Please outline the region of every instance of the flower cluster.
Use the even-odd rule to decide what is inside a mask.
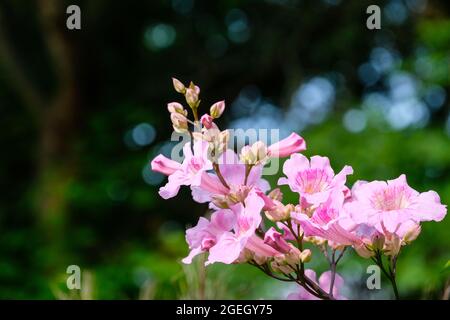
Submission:
[[[174,130],[179,133],[188,133],[191,138],[183,147],[184,160],[180,163],[159,154],[151,163],[152,169],[168,176],[168,182],[158,192],[165,200],[176,196],[181,186],[189,186],[194,200],[200,203],[208,203],[209,217],[200,217],[196,226],[186,230],[186,238],[190,251],[183,261],[188,264],[198,254],[207,254],[206,265],[218,262],[226,264],[239,263],[249,263],[273,278],[300,284],[300,291],[290,295],[288,299],[330,299],[343,298],[338,291],[344,280],[336,273],[336,268],[346,249],[351,247],[362,257],[371,259],[380,266],[394,286],[394,293],[398,296],[395,278],[396,261],[402,247],[417,238],[421,230],[421,221],[441,221],[446,215],[446,206],[441,204],[438,194],[433,191],[421,193],[408,186],[405,174],[388,181],[357,181],[351,189],[346,185],[347,176],[353,174],[352,167],[346,166],[336,174],[327,157],[313,156],[309,159],[300,153],[306,149],[305,140],[296,133],[272,145],[267,145],[261,141],[245,146],[237,153],[228,147],[229,131],[221,131],[215,122],[224,112],[226,102],[220,101],[211,106],[209,112],[198,118],[200,88],[191,82],[187,87],[176,79],[172,79],[175,90],[183,95],[193,115],[193,120],[188,120],[188,112],[180,103],[174,102],[167,104]],[[278,180],[278,186],[288,186],[290,190],[298,195],[298,203],[283,203],[283,195],[279,188],[273,189],[263,177],[263,167],[272,159],[287,158],[283,166],[283,177]],[[331,268],[317,280],[314,270],[306,269],[306,265],[312,258],[311,246],[317,246],[324,254]],[[387,268],[383,259],[387,259]]]

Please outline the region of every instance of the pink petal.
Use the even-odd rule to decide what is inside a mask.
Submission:
[[[230,264],[234,262],[239,256],[244,246],[239,239],[235,237],[235,235],[229,232],[226,232],[219,238],[217,244],[209,250],[209,255],[208,260],[205,265],[208,265],[217,262],[221,262],[225,264]]]
[[[306,150],[306,143],[302,137],[295,133],[291,133],[290,136],[276,143],[275,143],[268,147],[268,151],[270,156],[275,157],[286,157],[292,154],[302,151]]]
[[[153,171],[159,172],[165,175],[170,175],[181,168],[181,164],[168,158],[161,154],[160,154],[151,161],[151,166]]]

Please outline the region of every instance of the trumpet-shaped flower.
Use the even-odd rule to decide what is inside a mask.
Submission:
[[[411,188],[407,183],[405,175],[402,175],[396,179],[387,181],[357,182],[352,189],[352,199],[345,204],[344,207],[348,214],[356,224],[363,223],[374,227],[380,232],[384,234],[389,233],[405,233],[408,228],[402,225],[411,222],[419,223],[422,221],[441,221],[445,216],[447,211],[446,206],[440,203],[440,199],[437,193],[433,191],[421,193]]]
[[[178,192],[182,185],[189,186],[197,186],[201,184],[202,178],[202,174],[207,171],[212,169],[212,164],[208,157],[208,142],[200,140],[194,143],[192,152],[190,142],[186,143],[183,148],[184,155],[184,159],[182,163],[177,165],[175,161],[168,159],[161,155],[157,156],[152,162],[152,169],[156,171],[160,172],[169,176],[167,184],[159,189],[159,193],[163,199],[168,199],[174,197]]]
[[[289,185],[291,190],[300,194],[300,203],[305,206],[317,206],[327,200],[332,192],[336,190],[345,193],[346,189],[345,184],[346,180],[346,176],[353,173],[353,169],[349,166],[345,166],[339,173],[335,175],[327,157],[313,156],[310,161],[304,156],[300,154],[293,154],[285,163],[283,167],[283,171],[287,178],[279,178],[278,185]]]
[[[261,211],[265,202],[254,192],[251,192],[243,203],[239,203],[235,205],[230,209],[224,209],[214,212],[210,222],[208,219],[201,217],[197,225],[186,232],[186,237],[190,250],[189,254],[182,262],[189,264],[195,256],[203,252],[210,252],[206,265],[218,262],[230,264],[239,259],[244,249],[261,258],[278,254],[280,253],[264,243],[263,240],[255,235],[255,231],[259,226],[261,222]]]
[[[257,189],[263,192],[269,190],[270,186],[266,180],[261,178],[263,169],[261,165],[254,166],[248,173],[245,164],[241,163],[236,155],[233,151],[228,149],[218,158],[218,166],[221,175],[228,187],[225,187],[217,175],[210,173],[203,173],[200,185],[192,188],[192,193],[194,200],[201,203],[213,201],[211,208],[217,208],[217,203],[222,201],[227,203],[232,204],[244,199],[249,192],[253,189]]]
[[[304,232],[306,237],[319,237],[331,241],[335,245],[358,245],[361,243],[361,239],[352,232],[355,226],[350,224],[343,211],[344,193],[336,191],[330,195],[326,202],[322,203],[312,214],[311,216],[301,212],[295,212],[291,213],[291,216],[294,221],[300,224]]]
[[[264,205],[263,201],[254,191],[248,195],[243,204],[239,203],[233,206],[230,211],[234,212],[235,218],[234,228],[232,232],[226,232],[222,234],[215,245],[210,248],[208,260],[205,264],[211,264],[217,262],[221,262],[226,264],[230,264],[237,260],[249,241],[250,246],[252,242],[248,240],[253,237],[262,220],[260,213]]]
[[[195,227],[191,228],[186,231],[186,240],[189,246],[190,252],[188,256],[182,260],[183,263],[190,264],[195,256],[207,251],[217,243],[219,237],[226,232],[230,231],[233,227],[235,222],[235,215],[229,210],[220,210],[213,213],[211,217],[211,221],[203,217],[200,217],[198,223]]]

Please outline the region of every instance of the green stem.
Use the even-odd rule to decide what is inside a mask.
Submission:
[[[194,121],[197,125],[199,121],[197,108],[191,108],[193,114],[194,120]]]
[[[396,300],[400,300],[400,298],[396,281],[396,257],[389,259],[389,271],[387,271],[383,264],[381,252],[377,251],[375,258],[371,258],[380,268],[391,283],[394,293]]]
[[[396,300],[400,300],[400,296],[399,295],[397,286],[396,281],[395,275],[393,275],[390,279],[393,289],[395,297],[396,297]]]
[[[395,256],[390,259],[389,260],[390,263],[389,266],[390,279],[394,292],[394,294],[397,300],[400,300],[400,298],[397,286],[396,279],[396,265],[397,257]]]

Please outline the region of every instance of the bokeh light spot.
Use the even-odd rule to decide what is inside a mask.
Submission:
[[[344,126],[347,130],[351,132],[356,133],[363,131],[365,129],[367,122],[367,118],[365,113],[363,110],[353,109],[349,109],[345,114],[343,118],[343,122]]]
[[[157,50],[164,49],[172,45],[176,38],[176,31],[174,27],[168,24],[161,23],[148,28],[145,32],[144,36],[144,40],[147,47],[153,50]]]

